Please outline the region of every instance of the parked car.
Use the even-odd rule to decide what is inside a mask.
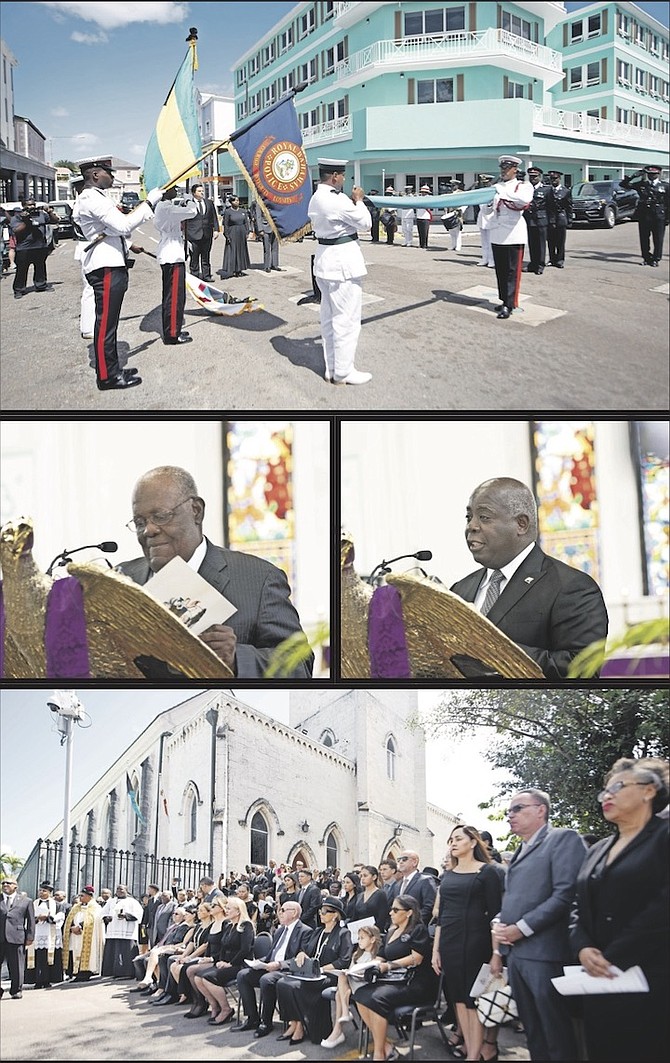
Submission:
[[[59,223],[57,229],[57,239],[70,237],[74,237],[74,230],[72,218],[72,205],[67,201],[55,201],[48,204],[49,209],[50,209],[59,216]]]
[[[138,206],[140,202],[140,198],[138,192],[123,192],[121,196],[120,203],[124,213],[128,213],[133,209]]]
[[[584,182],[574,187],[572,199],[574,214],[574,221],[611,228],[619,221],[633,218],[639,197],[636,191],[623,187],[618,179],[605,181]]]

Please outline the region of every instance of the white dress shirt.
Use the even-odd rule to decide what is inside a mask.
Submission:
[[[498,569],[487,569],[485,578],[478,589],[473,605],[480,611],[485,600],[487,591],[494,572],[498,571],[502,572],[504,578],[501,582],[500,587],[500,595],[502,593],[516,571],[535,546],[535,542],[530,544],[505,566]]]

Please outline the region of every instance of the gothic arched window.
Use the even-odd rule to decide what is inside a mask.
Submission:
[[[394,781],[396,776],[396,765],[397,749],[395,741],[391,734],[386,741],[386,763],[387,777],[392,781]]]
[[[259,811],[254,814],[251,823],[250,856],[250,863],[258,865],[266,866],[268,862],[268,841],[269,833],[267,823],[262,813]]]
[[[320,737],[320,741],[324,746],[328,747],[332,747],[335,745],[336,739],[334,734],[332,730],[328,728],[324,731]]]
[[[332,830],[328,835],[326,841],[326,865],[329,867],[334,868],[338,867],[338,852],[337,841],[334,833]]]
[[[192,790],[190,795],[186,822],[187,824],[187,842],[195,842],[197,838],[197,813],[198,805],[196,793]]]

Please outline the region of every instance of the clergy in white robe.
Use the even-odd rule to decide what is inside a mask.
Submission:
[[[116,896],[107,901],[102,911],[102,918],[107,928],[102,970],[102,975],[118,978],[134,978],[133,958],[138,954],[138,942],[139,926],[143,913],[142,905],[128,894],[127,887],[121,884],[116,887]]]
[[[36,988],[45,988],[51,984],[61,982],[63,978],[62,953],[62,928],[65,918],[64,912],[59,911],[53,895],[53,885],[45,881],[40,886],[38,896],[33,902],[35,921],[35,934],[33,942],[26,950],[26,966],[24,982],[28,984],[34,984]]]
[[[77,981],[88,981],[92,975],[99,973],[101,969],[105,939],[101,908],[95,899],[95,891],[92,886],[86,886],[79,895],[78,902],[74,904],[66,916],[63,932],[63,949],[67,962],[68,973]]]

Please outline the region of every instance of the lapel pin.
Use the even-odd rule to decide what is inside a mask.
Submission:
[[[524,581],[526,584],[530,584],[535,581],[533,577],[526,577]]]

